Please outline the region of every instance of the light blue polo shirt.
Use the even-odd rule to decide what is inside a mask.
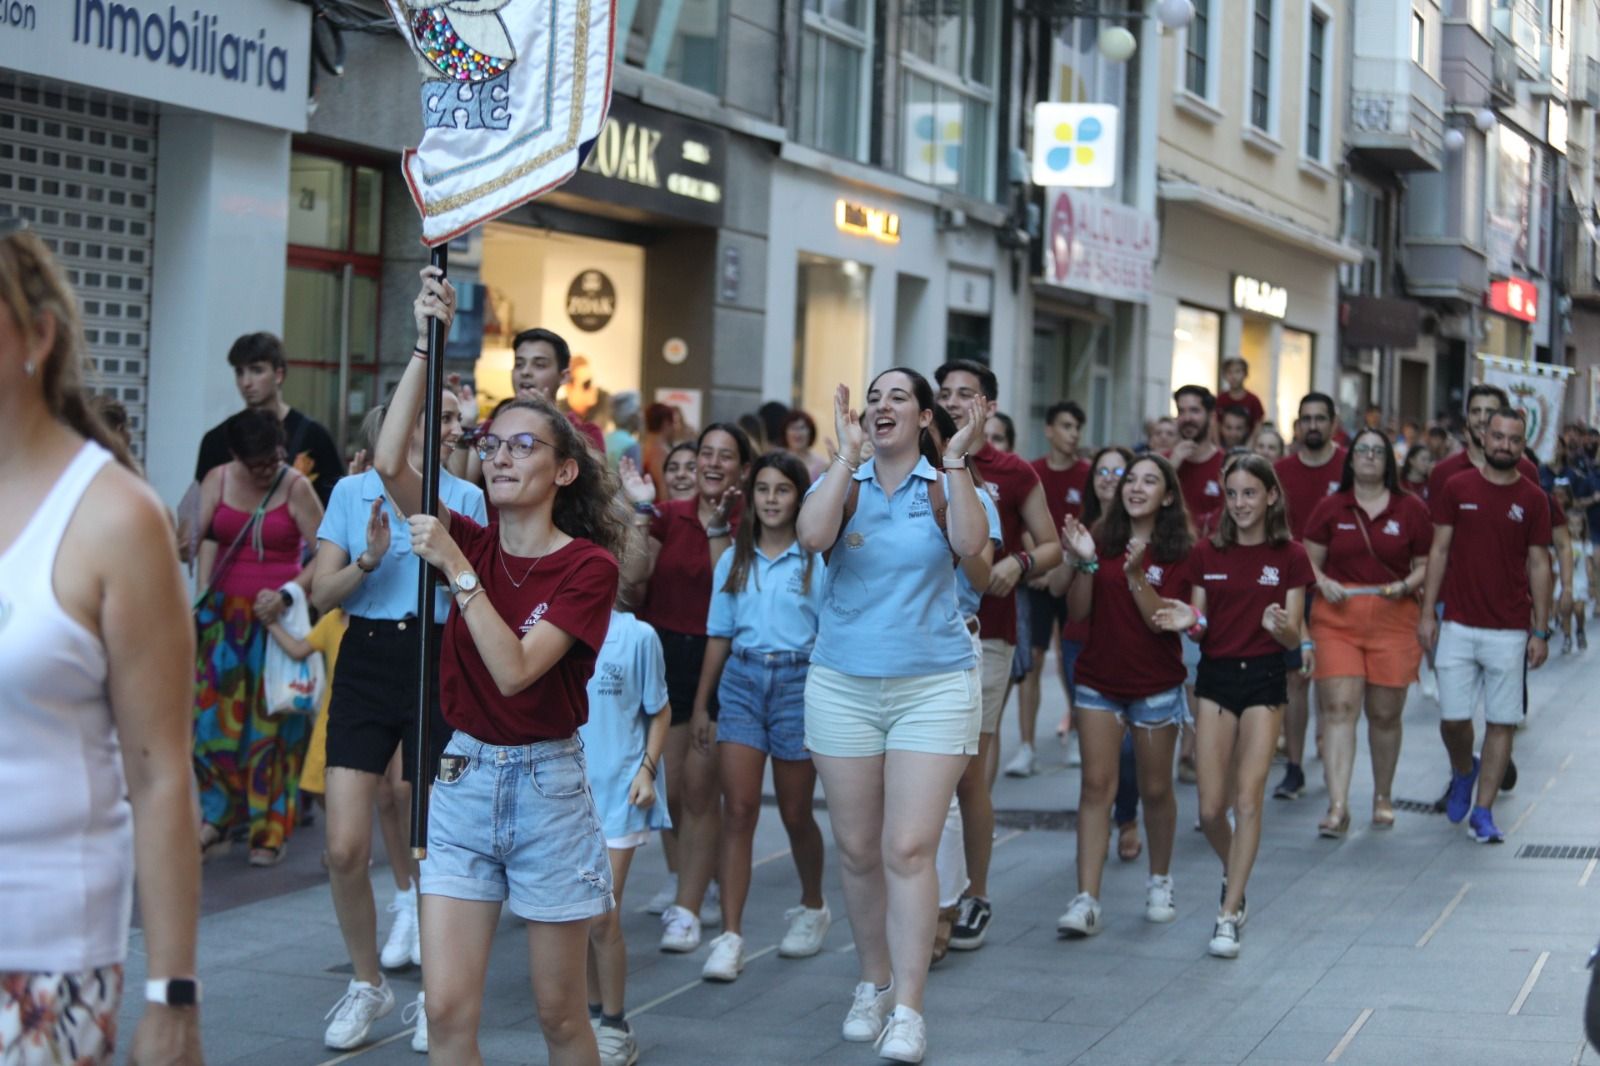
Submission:
[[[959,608],[964,618],[974,617],[977,613],[983,592],[975,588],[963,570],[957,566],[956,573],[957,593]],[[997,560],[1002,549],[1003,538],[998,511],[990,493],[979,491],[978,496],[984,507],[989,525],[989,539],[994,543]]]
[[[775,559],[768,560],[758,548],[754,553],[743,591],[736,593],[723,592],[735,556],[732,549],[723,552],[714,570],[711,601],[707,623],[707,636],[729,638],[735,650],[755,652],[797,652],[808,656],[815,642],[824,582],[824,568],[819,556],[812,560],[809,593],[803,590],[806,554],[795,541]]]
[[[668,706],[664,653],[655,629],[628,613],[613,610],[606,636],[587,687],[589,707],[588,721],[578,729],[585,748],[588,779],[607,840],[614,840],[641,831],[669,828],[671,824],[665,804],[665,767],[657,768],[657,802],[649,808],[637,808],[628,802],[629,789],[645,754],[649,719]]]
[[[924,457],[889,498],[875,477],[875,461],[869,458],[853,475],[861,484],[857,507],[829,559],[812,662],[857,677],[908,677],[967,670],[976,665],[973,644],[958,602],[951,549],[932,512],[927,487],[939,474]],[[807,490],[813,493],[832,473],[832,467]]]
[[[417,616],[419,559],[412,554],[407,524],[384,494],[382,480],[376,471],[370,470],[359,476],[342,478],[335,485],[317,536],[343,549],[352,561],[366,549],[366,531],[373,501],[383,498],[390,525],[390,547],[374,572],[365,575],[341,606],[347,615],[380,620],[396,620]],[[484,524],[487,520],[483,490],[472,484],[441,470],[440,496],[450,509]],[[435,620],[442,623],[450,607],[448,588],[441,587],[436,595]]]

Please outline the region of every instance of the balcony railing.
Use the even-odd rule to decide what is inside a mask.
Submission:
[[[1349,120],[1349,139],[1351,147],[1396,170],[1438,170],[1443,163],[1444,91],[1440,84],[1410,60],[1382,60],[1357,57],[1352,68]]]

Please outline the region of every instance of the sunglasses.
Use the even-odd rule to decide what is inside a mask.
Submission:
[[[1122,478],[1126,472],[1124,467],[1098,467],[1097,476],[1103,478]]]
[[[533,452],[536,445],[552,446],[531,433],[523,432],[502,438],[491,433],[481,435],[476,441],[476,451],[481,461],[488,462],[497,456],[503,444],[507,447],[513,460],[528,458]]]

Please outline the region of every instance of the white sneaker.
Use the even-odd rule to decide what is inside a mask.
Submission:
[[[630,1025],[625,1030],[603,1025],[596,1025],[595,1033],[601,1066],[632,1066],[639,1061],[639,1050],[636,1037]]]
[[[671,907],[675,904],[678,888],[678,879],[676,874],[669,874],[667,879],[659,890],[650,899],[644,908],[647,913],[658,915],[664,914]]]
[[[1148,921],[1156,923],[1166,923],[1176,919],[1174,884],[1172,878],[1168,875],[1157,876],[1152,874],[1147,881],[1147,899],[1145,916]]]
[[[660,950],[665,952],[686,953],[694,951],[701,943],[701,922],[696,916],[685,908],[672,904],[661,917],[663,929],[660,945]]]
[[[1236,959],[1240,952],[1240,921],[1238,915],[1223,914],[1218,917],[1214,929],[1214,934],[1208,946],[1209,955],[1221,958]]]
[[[417,891],[414,884],[410,890],[396,891],[395,896],[387,910],[396,916],[380,954],[380,965],[386,969],[399,969],[411,965],[420,965],[421,957]]]
[[[1007,777],[1026,778],[1036,773],[1036,761],[1034,749],[1031,744],[1021,744],[1015,755],[1007,765],[1004,772]]]
[[[1077,732],[1073,731],[1068,734],[1066,745],[1066,766],[1071,767],[1081,767],[1082,763],[1081,750]]]
[[[699,915],[702,926],[720,926],[722,922],[722,909],[720,903],[720,889],[717,882],[712,881],[709,885],[701,906]]]
[[[429,1050],[427,1017],[425,1010],[425,993],[419,992],[415,1000],[402,1009],[402,1023],[415,1025],[410,1047],[414,1052],[426,1054]]]
[[[1096,898],[1085,892],[1080,892],[1071,901],[1068,908],[1058,919],[1057,927],[1058,933],[1070,939],[1086,938],[1096,935],[1101,931],[1100,915],[1101,907]]]
[[[831,912],[825,901],[820,910],[797,906],[789,909],[785,914],[790,923],[789,928],[779,945],[778,953],[780,957],[793,958],[812,957],[820,952],[825,936],[831,926]]]
[[[892,984],[880,993],[870,981],[858,983],[855,987],[852,1005],[843,1023],[841,1033],[843,1040],[854,1042],[873,1042],[883,1033],[887,1019],[894,1007]]]
[[[902,1005],[895,1008],[877,1042],[880,1057],[887,1060],[908,1063],[921,1063],[926,1051],[926,1027],[922,1015],[911,1008]]]
[[[742,971],[745,962],[742,935],[730,932],[725,932],[712,939],[710,954],[702,969],[702,979],[724,982],[731,982],[737,979]]]
[[[377,986],[352,979],[349,984],[346,993],[324,1017],[332,1019],[325,1032],[324,1041],[326,1047],[336,1050],[351,1050],[365,1043],[373,1023],[391,1012],[396,1004],[393,991],[386,981]]]

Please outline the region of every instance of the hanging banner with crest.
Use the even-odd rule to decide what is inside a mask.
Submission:
[[[424,244],[438,246],[560,185],[575,173],[603,127],[609,105],[614,44],[613,0],[386,0],[394,19],[419,60],[426,76],[419,93],[423,133],[419,146],[404,153],[403,172],[422,219]]]
[[[1478,355],[1483,365],[1483,382],[1505,389],[1513,406],[1524,412],[1527,419],[1526,450],[1535,461],[1542,462],[1550,458],[1556,436],[1559,434],[1567,379],[1574,373],[1573,368],[1511,359],[1496,356]]]

